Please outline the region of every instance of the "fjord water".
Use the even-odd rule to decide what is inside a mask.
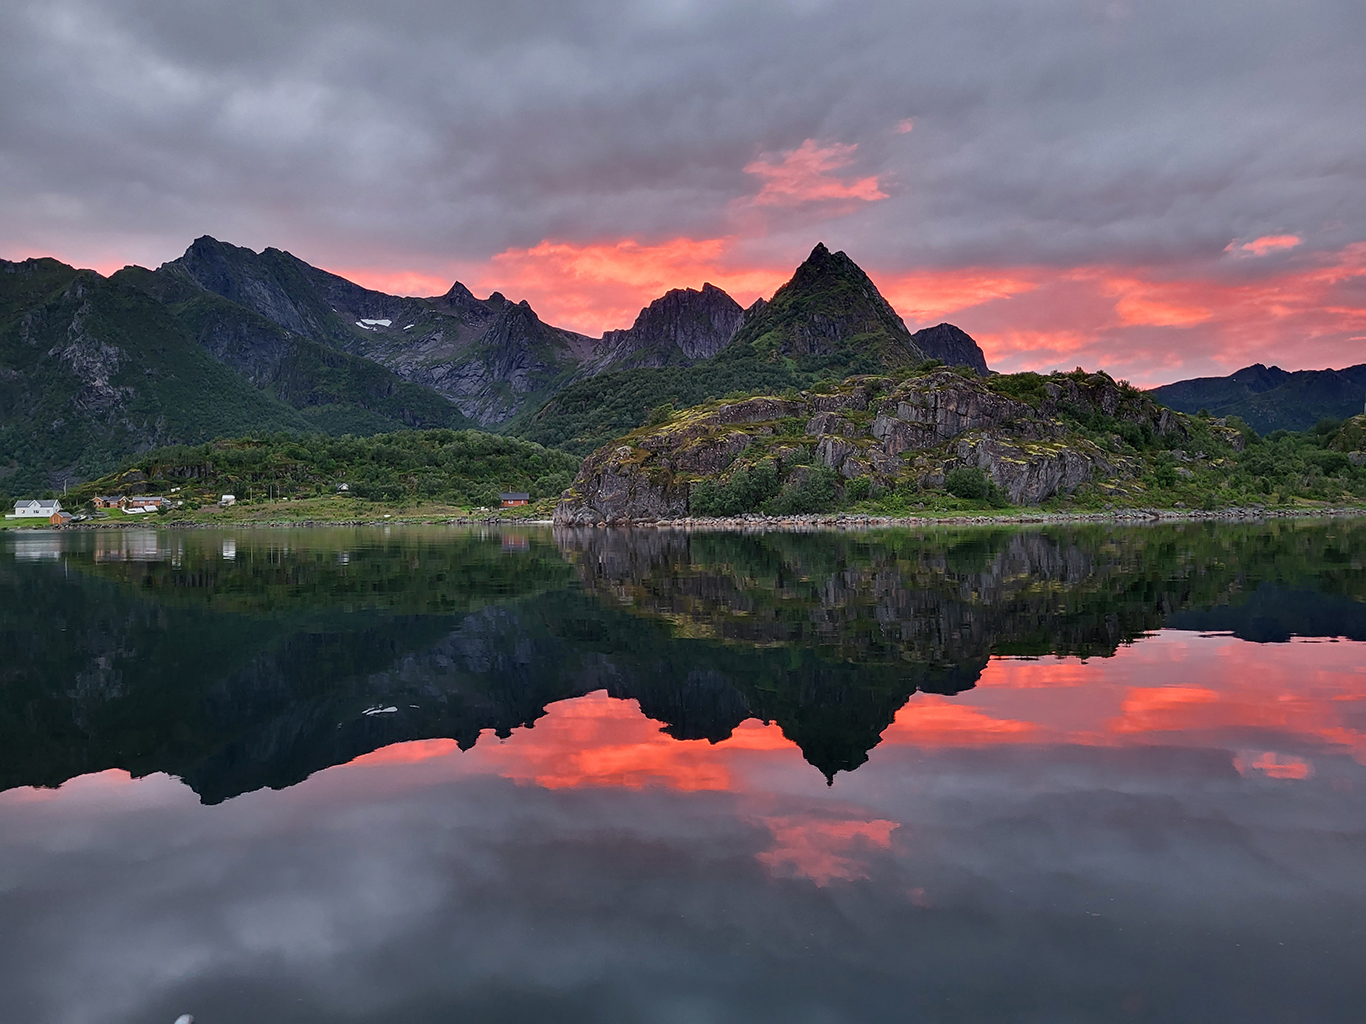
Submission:
[[[1366,522],[754,534],[528,529],[8,532],[0,550],[0,1021],[76,1024],[279,1021],[1357,1021],[1366,1000]]]

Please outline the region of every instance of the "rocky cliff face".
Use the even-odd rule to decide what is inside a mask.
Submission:
[[[367,359],[453,403],[461,414],[483,426],[496,426],[537,405],[572,377],[592,343],[587,338],[543,324],[526,303],[512,304],[498,292],[480,301],[458,282],[443,296],[430,299],[398,297],[367,289],[273,248],[258,253],[205,237],[196,240],[183,257],[162,266],[157,274],[170,281],[188,282],[247,309],[292,334]],[[240,340],[235,348],[238,361],[251,361]]]
[[[942,369],[900,381],[883,377],[852,378],[824,393],[809,391],[787,398],[761,396],[737,402],[712,403],[678,414],[656,428],[643,428],[590,455],[554,516],[561,525],[678,518],[695,512],[695,489],[709,481],[733,479],[739,471],[761,472],[778,487],[797,487],[822,468],[836,472],[839,483],[867,477],[870,488],[889,489],[912,482],[919,486],[941,486],[949,472],[959,466],[980,468],[1015,504],[1034,504],[1092,482],[1111,487],[1136,475],[1141,466],[1131,456],[1106,450],[1069,427],[1067,416],[1095,414],[1141,427],[1154,435],[1183,434],[1182,420],[1141,393],[1100,373],[1031,377],[1017,388],[1015,378],[981,378]]]
[[[731,341],[745,317],[745,311],[723,290],[706,282],[700,291],[689,289],[671,290],[642,310],[630,329],[606,332],[591,365],[592,369],[654,368],[672,365],[687,365],[713,357]]]
[[[981,348],[968,334],[952,324],[941,323],[936,326],[920,330],[910,336],[928,358],[938,359],[948,366],[968,366],[984,377],[990,372]]]

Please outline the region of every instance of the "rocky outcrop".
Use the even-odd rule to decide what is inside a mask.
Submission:
[[[984,377],[990,372],[983,352],[974,339],[955,325],[942,323],[935,326],[918,331],[910,336],[928,358],[938,359],[948,366],[968,366]]]
[[[840,482],[868,478],[870,488],[882,490],[908,485],[939,487],[955,467],[979,468],[1014,504],[1034,504],[1092,482],[1114,482],[1138,475],[1143,461],[1115,435],[1113,453],[1076,431],[1079,418],[1099,416],[1157,434],[1185,435],[1182,419],[1138,391],[1101,374],[980,378],[945,369],[901,380],[858,376],[825,393],[802,392],[792,397],[759,396],[736,402],[712,403],[674,415],[666,424],[638,431],[591,455],[554,514],[558,524],[611,523],[681,517],[692,512],[691,493],[698,484],[731,481],[741,471],[772,464],[762,475],[785,488],[800,488],[818,466],[835,472]]]

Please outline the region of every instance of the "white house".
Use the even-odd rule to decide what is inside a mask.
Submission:
[[[222,507],[226,507],[234,505],[236,501],[235,495],[230,494],[224,494],[220,496],[218,504]]]
[[[56,514],[62,511],[62,507],[59,501],[55,499],[46,501],[33,499],[16,502],[13,515],[6,515],[6,519],[50,519]]]

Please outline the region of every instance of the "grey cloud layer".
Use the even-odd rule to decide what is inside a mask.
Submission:
[[[735,230],[734,205],[760,187],[742,168],[761,153],[795,149],[805,139],[860,145],[849,176],[878,175],[891,197],[823,225],[819,209],[769,211],[759,249],[789,255],[821,233],[875,264],[1167,260],[1218,253],[1231,238],[1292,231],[1323,247],[1365,239],[1366,134],[1359,127],[1366,90],[1366,10],[1345,0],[1117,3],[1046,0],[1031,3],[827,2],[568,2],[209,3],[0,1],[8,42],[0,83],[0,249],[123,251],[149,262],[173,256],[204,230],[253,247],[274,243],[333,265],[476,258],[545,239],[709,237]],[[917,124],[908,136],[891,131],[905,117]]]

